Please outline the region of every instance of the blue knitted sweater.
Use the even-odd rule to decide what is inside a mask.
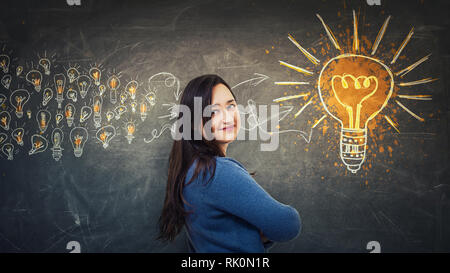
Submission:
[[[194,252],[219,252],[264,253],[275,242],[289,241],[299,234],[301,227],[301,222],[298,212],[293,207],[280,203],[270,196],[251,176],[241,163],[229,157],[216,157],[216,171],[212,180],[205,184],[212,174],[208,171],[203,179],[203,172],[192,182],[184,187],[183,192],[184,198],[191,206],[184,204],[185,210],[193,210],[193,213],[185,217],[189,251]],[[188,170],[185,183],[190,180],[194,172],[197,161],[195,161]],[[271,241],[263,244],[260,237],[260,230]]]

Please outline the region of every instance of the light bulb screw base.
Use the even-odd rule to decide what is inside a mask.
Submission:
[[[361,129],[341,128],[340,145],[340,155],[342,161],[350,172],[355,173],[360,169],[365,159],[366,148],[367,140],[367,128]]]

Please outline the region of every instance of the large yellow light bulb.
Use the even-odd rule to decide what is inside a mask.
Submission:
[[[341,126],[340,145],[340,155],[343,162],[352,173],[356,173],[360,168],[365,159],[366,146],[367,142],[367,128],[368,122],[374,118],[385,106],[392,94],[394,83],[392,73],[387,66],[376,59],[364,56],[352,54],[343,54],[328,61],[321,70],[318,82],[318,88],[321,101],[328,114],[340,122]]]

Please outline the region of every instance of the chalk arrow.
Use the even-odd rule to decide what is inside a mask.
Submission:
[[[258,73],[254,73],[257,77],[244,81],[232,87],[232,89],[233,89],[237,87],[246,83],[248,83],[252,86],[256,86],[262,82],[270,77],[266,75]]]

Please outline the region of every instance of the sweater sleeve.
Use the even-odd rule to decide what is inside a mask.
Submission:
[[[301,227],[301,222],[300,217],[296,209],[288,205],[282,204],[273,198],[242,168],[237,164],[231,161],[221,159],[217,161],[216,174],[209,187],[207,196],[211,203],[217,208],[232,214],[245,220],[256,227],[260,229],[269,240],[281,242],[290,240],[294,238],[299,234]]]

